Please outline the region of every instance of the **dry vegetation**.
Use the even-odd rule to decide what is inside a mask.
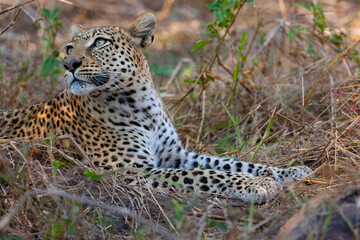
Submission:
[[[312,12],[296,5],[300,1],[256,1],[252,4],[245,4],[228,27],[220,30],[220,40],[212,40],[201,50],[192,50],[196,40],[208,38],[202,25],[214,18],[201,0],[130,1],[120,0],[35,1],[15,8],[14,1],[2,0],[1,9],[14,8],[9,11],[0,11],[0,109],[7,110],[45,100],[63,87],[62,76],[55,71],[45,75],[41,68],[48,56],[59,60],[63,54],[62,46],[68,39],[68,30],[73,23],[80,23],[85,27],[100,25],[127,25],[142,11],[153,11],[158,17],[159,25],[154,44],[147,53],[156,86],[187,148],[210,154],[228,155],[244,160],[284,167],[305,164],[315,171],[315,176],[289,186],[269,203],[255,207],[224,198],[159,193],[143,187],[128,187],[122,180],[121,172],[108,173],[100,178],[84,174],[89,168],[79,161],[87,158],[69,136],[51,136],[47,139],[29,141],[15,140],[10,141],[0,140],[0,238],[11,239],[154,239],[158,238],[215,239],[272,239],[296,211],[299,220],[306,215],[306,211],[297,211],[306,208],[309,198],[314,211],[324,205],[334,205],[329,196],[345,195],[358,187],[359,161],[359,79],[360,73],[357,41],[359,25],[358,1],[328,1],[321,7],[325,13],[326,28],[321,31],[322,20],[314,21]],[[40,13],[43,8],[53,10],[60,6],[57,23],[63,23],[64,28],[49,28],[49,21]],[[341,32],[347,35],[331,40],[333,34]],[[294,224],[288,222],[290,230]],[[49,46],[45,39],[54,44]],[[54,64],[54,69],[62,66]]]

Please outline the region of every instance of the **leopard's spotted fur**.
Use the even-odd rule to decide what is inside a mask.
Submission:
[[[183,148],[173,125],[165,112],[160,99],[154,89],[147,61],[143,51],[152,43],[156,22],[154,15],[147,13],[141,15],[127,28],[111,27],[98,27],[84,30],[79,27],[72,27],[72,39],[68,45],[65,60],[65,77],[68,87],[46,102],[6,113],[0,120],[0,138],[43,138],[55,133],[70,134],[81,145],[96,167],[107,170],[121,168],[128,166],[142,169],[151,176],[143,179],[155,189],[168,184],[159,180],[154,175],[174,182],[193,190],[224,194],[248,202],[253,196],[257,204],[272,199],[281,188],[282,184],[301,178],[312,171],[306,167],[293,167],[285,169],[238,161],[233,159],[208,156],[187,151]]]

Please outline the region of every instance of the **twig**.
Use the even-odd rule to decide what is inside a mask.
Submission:
[[[8,12],[19,7],[21,7],[25,5],[34,1],[36,0],[29,0],[24,2],[23,2],[15,5],[6,9],[0,11],[0,15],[4,13]]]
[[[258,18],[258,23],[257,25],[254,33],[247,50],[245,56],[249,56],[250,52],[251,52],[252,48],[254,45],[256,38],[259,33],[260,27],[262,26],[263,20],[261,17],[260,20]],[[260,15],[258,15],[259,13],[259,9],[257,12],[257,17]],[[243,61],[242,63],[242,68],[243,66]]]
[[[96,171],[96,167],[95,167],[90,159],[83,149],[74,139],[71,135],[65,134],[67,135],[62,135],[57,139],[70,139],[71,141],[80,152],[84,158],[85,160],[85,164],[86,164],[92,167],[92,168],[97,174],[100,172]]]
[[[171,9],[172,6],[175,1],[176,0],[165,0],[161,9],[157,15],[157,19],[159,23],[160,22],[167,18]]]
[[[0,36],[15,24],[16,20],[18,16],[21,11],[21,9],[18,9],[12,20],[8,25],[8,26],[5,27],[0,34]]]
[[[200,140],[200,138],[204,122],[205,118],[205,100],[206,92],[204,89],[202,92],[202,115],[200,124],[198,132],[197,140],[195,141],[199,142]]]
[[[201,72],[198,76],[196,80],[186,94],[179,100],[170,108],[169,107],[169,111],[170,111],[186,98],[195,88],[197,84],[202,77],[210,63],[210,61],[208,61],[204,67]],[[211,57],[210,58],[210,59],[214,58],[214,57],[216,53],[215,51],[214,51]]]
[[[181,239],[177,236],[169,232],[164,228],[145,219],[133,212],[125,208],[98,202],[92,201],[84,197],[79,196],[62,191],[53,188],[51,189],[35,189],[27,191],[24,195],[22,195],[17,203],[14,208],[12,208],[8,214],[0,220],[0,229],[2,229],[8,225],[10,221],[19,210],[24,203],[29,197],[37,195],[44,194],[54,195],[73,200],[89,205],[104,209],[128,216],[132,218],[140,223],[148,226],[155,231],[163,235],[168,239]]]
[[[184,64],[192,62],[191,61],[191,60],[187,58],[182,58],[179,62],[175,68],[172,72],[172,73],[167,82],[165,86],[165,89],[169,89],[169,88],[173,82],[180,71]]]

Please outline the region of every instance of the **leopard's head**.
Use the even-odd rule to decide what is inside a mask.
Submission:
[[[78,25],[72,27],[72,39],[66,46],[66,55],[64,59],[65,74],[64,78],[71,92],[76,95],[83,95],[91,93],[120,91],[124,91],[131,86],[135,85],[139,85],[140,81],[151,81],[149,69],[146,59],[144,55],[144,50],[153,42],[156,23],[156,19],[154,15],[150,13],[143,13],[132,23],[127,27],[113,27],[109,26],[103,27],[97,27],[89,29],[83,29]]]

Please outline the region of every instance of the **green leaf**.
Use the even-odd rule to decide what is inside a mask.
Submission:
[[[181,209],[180,209],[176,207],[175,209],[175,213],[176,219],[180,220],[181,218],[182,220],[182,213]]]
[[[313,10],[314,10],[318,9],[317,8],[313,2],[311,0],[310,5]]]
[[[317,55],[315,51],[313,49],[312,43],[311,45],[309,42],[308,47],[306,50],[306,52],[310,54],[312,56],[317,57]]]
[[[43,9],[42,10],[42,15],[48,19],[52,18],[51,17],[51,13],[50,10],[49,10],[45,8]]]
[[[214,150],[215,154],[219,155],[222,154],[226,152],[224,149],[215,148]]]
[[[69,235],[74,235],[76,230],[76,226],[74,222],[72,220],[71,222],[67,227],[67,231],[65,232]]]
[[[359,54],[356,50],[354,50],[350,53],[350,57],[356,61],[356,63],[360,64],[358,63],[360,63],[360,59]]]
[[[54,70],[54,62],[52,57],[50,55],[44,62],[43,60],[42,69],[42,75],[43,77],[47,77],[51,75]]]
[[[260,36],[259,40],[260,44],[263,44],[265,40],[266,34],[267,33],[262,33]]]
[[[288,33],[288,38],[289,40],[293,40],[296,36],[302,32],[303,30],[300,26],[296,26],[291,28],[290,29]]]
[[[54,70],[52,74],[57,75],[61,74],[62,73],[61,69],[58,68]]]
[[[146,226],[144,227],[143,227],[139,229],[135,232],[133,232],[134,240],[141,240],[145,239],[146,236],[148,232],[148,227]]]
[[[196,45],[192,48],[198,50],[202,49],[205,45],[211,41],[212,40],[199,40],[194,44]]]
[[[56,67],[60,65],[61,62],[56,58],[53,56],[49,56],[43,61],[42,68],[42,75],[43,77],[47,77],[54,74],[61,74],[61,70],[59,69],[55,69]]]
[[[19,174],[20,179],[24,179],[25,177],[25,172],[23,171],[22,170]]]
[[[227,27],[227,23],[230,18],[230,17],[227,11],[222,9],[216,11],[216,19],[219,23],[219,27]]]
[[[243,32],[241,39],[239,40],[239,44],[238,49],[241,53],[242,52],[244,48],[247,36],[247,32],[245,32],[247,31]]]
[[[209,227],[215,227],[216,226],[216,222],[217,221],[213,220],[209,223]]]
[[[338,34],[333,34],[331,38],[331,40],[336,46],[340,47],[342,43],[342,41],[341,36],[337,35]]]
[[[89,178],[95,180],[100,180],[101,176],[102,175],[99,175],[91,171],[87,170],[85,170],[84,175]]]
[[[53,166],[53,170],[56,171],[60,168],[60,166],[64,164],[63,162],[56,160],[54,160],[52,164]]]
[[[220,0],[216,0],[218,1],[214,1],[213,3],[206,4],[206,7],[211,10],[212,10],[212,11],[221,9],[222,1]]]
[[[62,231],[64,226],[63,225],[62,223],[59,223],[54,226],[54,231],[55,235],[60,235]]]
[[[223,1],[223,6],[222,4],[223,9],[228,9],[236,3],[234,2],[238,2],[237,1],[231,0],[226,0],[228,1]]]
[[[59,13],[61,9],[60,8],[56,8],[53,12],[51,16],[52,16],[53,19],[58,13]]]
[[[216,222],[216,226],[220,229],[224,231],[227,231],[227,225],[223,222]]]
[[[322,238],[320,239],[325,239],[326,233],[329,225],[330,225],[332,213],[333,211],[332,206],[328,205],[329,206],[326,206],[327,213],[326,217],[324,221],[324,224],[322,228]]]
[[[311,10],[310,6],[304,3],[297,3],[296,5],[305,9],[309,11],[311,11]]]
[[[357,79],[360,78],[360,72],[359,68],[356,68],[354,72],[354,74]]]

